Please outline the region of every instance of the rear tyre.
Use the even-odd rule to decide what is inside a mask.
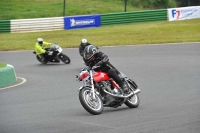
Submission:
[[[137,94],[132,95],[134,96],[129,97],[125,103],[125,105],[129,107],[130,108],[137,108],[139,106],[140,102],[139,95]],[[132,87],[131,88],[135,90],[136,88],[130,83],[128,84]]]
[[[59,57],[63,63],[68,64],[72,61],[70,59],[67,55],[63,54],[60,54]]]
[[[102,113],[103,111],[103,103],[101,97],[95,93],[95,99],[93,99],[91,89],[87,88],[84,88],[80,90],[79,93],[79,99],[81,103],[85,110],[94,115],[97,115]]]

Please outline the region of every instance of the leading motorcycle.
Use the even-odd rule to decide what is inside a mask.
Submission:
[[[44,61],[42,61],[39,55],[36,55],[37,60],[43,64],[47,64],[49,62],[56,63],[60,63],[60,59],[63,63],[68,64],[71,62],[71,61],[69,57],[63,53],[62,52],[62,48],[58,45],[55,43],[53,43],[49,48],[45,48],[45,50],[46,50],[48,54],[44,54],[45,61],[44,59]],[[36,51],[33,51],[33,54],[36,54]]]
[[[87,66],[80,71],[79,75],[76,75],[77,82],[78,81],[83,81],[83,86],[82,86],[78,89],[79,93],[79,100],[85,110],[94,115],[102,114],[104,107],[109,107],[116,108],[124,104],[130,108],[136,108],[140,105],[140,101],[138,93],[140,93],[140,90],[134,81],[130,79],[123,73],[119,71],[118,72],[118,73],[120,77],[127,86],[129,91],[123,92],[119,86],[113,79],[109,77],[107,73],[98,71],[94,71],[94,69],[98,68],[100,66],[94,66],[91,68]]]

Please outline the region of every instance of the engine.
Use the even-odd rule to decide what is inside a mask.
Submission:
[[[104,93],[102,94],[103,98],[103,101],[105,105],[111,105],[116,99],[112,96],[106,93]],[[102,81],[100,87],[101,85],[102,90],[105,89],[107,89],[105,90],[111,93],[112,93],[112,87],[113,89],[111,82],[109,81]]]

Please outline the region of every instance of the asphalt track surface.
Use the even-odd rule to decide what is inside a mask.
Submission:
[[[0,90],[0,133],[199,133],[200,131],[200,43],[185,44],[147,45],[110,47],[102,47],[99,49],[108,55],[112,64],[122,71],[136,82],[141,90],[140,97],[140,107],[131,109],[123,105],[118,108],[110,108],[106,107],[101,115],[92,115],[85,111],[81,105],[78,98],[78,89],[83,83],[75,81],[75,76],[83,66],[82,60],[78,53],[78,48],[68,49],[64,49],[63,53],[67,54],[72,60],[71,64],[65,66],[64,63],[43,65],[37,61],[32,51],[8,52],[0,52],[0,61],[5,62],[14,66],[17,77],[21,77],[27,80],[24,84],[10,88]]]

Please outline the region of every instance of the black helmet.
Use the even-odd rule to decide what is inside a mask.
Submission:
[[[37,40],[40,45],[44,44],[43,43],[43,39],[42,38],[38,38]]]
[[[87,46],[86,46],[84,50],[84,56],[83,54],[84,59],[88,60],[92,60],[91,59],[95,54],[99,52],[95,46],[91,45]]]

